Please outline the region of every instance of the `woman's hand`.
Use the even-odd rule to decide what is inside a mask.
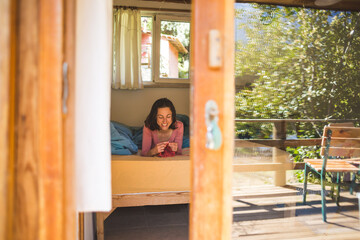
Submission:
[[[169,142],[161,142],[163,143],[159,143],[152,149],[153,155],[160,154],[158,153],[164,152],[164,150],[166,146],[168,143]]]
[[[173,143],[169,143],[169,145],[172,151],[175,152],[176,152],[178,148],[178,144],[175,142],[171,142]]]

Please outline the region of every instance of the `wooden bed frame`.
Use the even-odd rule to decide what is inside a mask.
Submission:
[[[137,155],[126,156],[112,155],[112,209],[108,212],[96,212],[96,222],[97,240],[104,240],[104,222],[117,207],[131,207],[153,205],[168,205],[189,203],[190,195],[190,158],[188,149],[184,149],[183,155],[167,158],[142,157]],[[159,183],[159,178],[164,180]],[[152,178],[155,179],[153,185]],[[152,170],[150,166],[154,167]],[[144,185],[139,187],[137,185]]]

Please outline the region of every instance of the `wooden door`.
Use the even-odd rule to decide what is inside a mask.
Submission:
[[[0,221],[0,239],[75,239],[75,213],[72,188],[72,160],[73,136],[72,130],[73,109],[72,98],[68,99],[68,114],[63,114],[63,62],[68,61],[70,65],[68,78],[73,77],[73,54],[71,50],[73,46],[74,8],[75,1],[65,0],[48,1],[44,0],[14,1],[0,0],[0,22],[2,26],[0,37],[0,47],[6,51],[2,52],[1,64],[0,89],[1,129],[6,129],[0,133],[0,167],[3,174],[0,174],[1,201],[2,215]]]
[[[190,212],[190,239],[205,239],[209,240],[230,239],[232,218],[231,193],[232,167],[234,139],[234,26],[234,1],[230,0],[219,1],[195,0],[192,3],[192,28],[191,37],[192,43],[191,70],[192,74],[191,93],[191,127],[191,145],[192,181]],[[205,107],[212,99],[218,107],[218,126],[221,131],[222,143],[218,149],[210,149],[206,147],[208,131],[205,116]],[[215,66],[209,63],[209,53],[211,48],[215,48],[215,55],[219,56],[220,64]],[[219,34],[219,46],[209,46],[209,35],[211,31]]]

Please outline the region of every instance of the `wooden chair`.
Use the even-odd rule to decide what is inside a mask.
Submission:
[[[332,197],[334,200],[334,187],[336,187],[336,202],[339,206],[340,192],[340,186],[348,186],[351,192],[357,185],[355,181],[355,174],[359,174],[359,168],[353,164],[355,163],[359,163],[360,158],[353,158],[360,155],[360,128],[356,127],[345,127],[336,125],[334,126],[326,126],[324,129],[321,147],[321,153],[322,159],[304,159],[305,165],[304,177],[305,181],[304,182],[303,203],[306,204],[307,183],[307,179],[309,172],[313,172],[315,176],[319,177],[321,182],[321,197],[323,221],[326,222],[326,208],[325,189],[325,185],[329,185],[332,187],[331,192]],[[352,179],[349,181],[343,181],[343,175],[347,173],[352,175]]]

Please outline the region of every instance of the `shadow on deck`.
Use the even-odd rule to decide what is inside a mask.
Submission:
[[[309,192],[306,206],[302,202],[302,184],[295,184],[282,187],[277,187],[270,185],[242,187],[235,194],[234,200],[233,223],[233,234],[232,239],[337,239],[359,239],[360,233],[359,211],[358,200],[355,194],[351,195],[347,192],[341,192],[340,207],[329,197],[327,200],[327,207],[328,223],[322,222],[320,189],[320,185],[309,185]]]

